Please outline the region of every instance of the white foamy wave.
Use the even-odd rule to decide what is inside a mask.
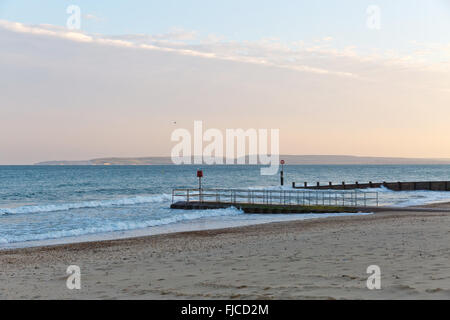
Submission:
[[[383,186],[379,188],[367,189],[367,191],[378,192],[379,196],[380,205],[384,205],[398,207],[403,207],[418,206],[437,203],[441,203],[450,202],[450,192],[446,191],[419,190],[403,191],[394,191]]]
[[[253,186],[246,188],[250,190],[261,191],[279,191],[286,190],[288,191],[297,190],[291,187],[293,186],[286,185],[284,186]]]
[[[373,188],[359,189],[362,191],[372,192],[387,193],[397,193],[400,191],[396,191],[386,188],[388,187],[382,186],[378,187],[380,188]]]
[[[64,230],[57,230],[40,233],[13,235],[6,235],[0,238],[0,244],[4,244],[21,242],[47,240],[48,239],[56,239],[70,237],[78,237],[93,234],[101,234],[111,232],[126,231],[166,225],[175,223],[204,218],[238,215],[243,213],[242,211],[235,208],[229,208],[225,209],[221,209],[198,211],[191,211],[181,214],[175,214],[171,216],[163,218],[144,221],[106,221],[102,224],[83,228],[76,228]]]
[[[401,198],[394,204],[394,206],[401,207],[417,206],[429,204],[442,203],[450,202],[450,192],[446,192],[442,191],[443,192],[431,191],[404,191]]]
[[[73,209],[92,208],[110,207],[119,206],[151,203],[164,202],[171,199],[171,195],[167,194],[160,194],[162,195],[142,196],[105,200],[91,201],[72,203],[51,204],[24,206],[13,208],[0,208],[0,215],[11,214],[22,214],[37,213],[61,211],[65,211]]]

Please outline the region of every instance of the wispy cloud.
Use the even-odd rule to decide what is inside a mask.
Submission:
[[[173,29],[167,33],[155,35],[128,35],[107,37],[96,34],[86,34],[80,31],[67,30],[65,28],[47,25],[38,25],[30,26],[20,23],[0,20],[0,27],[16,32],[47,36],[61,38],[68,40],[82,42],[89,42],[104,45],[108,45],[139,49],[164,51],[207,58],[233,61],[247,63],[258,64],[271,67],[285,68],[297,71],[348,77],[357,77],[353,73],[344,71],[330,70],[316,66],[304,65],[287,56],[286,47],[277,42],[263,40],[258,43],[242,43],[232,42],[223,44],[213,41],[209,41],[213,36],[208,36],[208,41],[205,41],[200,44],[189,44],[184,41],[195,39],[196,33],[185,31],[181,29]],[[243,49],[253,54],[245,55],[239,54]]]
[[[380,70],[384,68],[391,68],[391,75],[397,72],[402,79],[402,74],[409,76],[421,72],[436,72],[450,74],[450,44],[426,43],[411,42],[412,50],[407,54],[401,54],[394,50],[378,51],[374,53],[361,53],[356,46],[352,45],[339,49],[331,45],[334,39],[328,36],[316,40],[309,44],[303,41],[284,43],[275,38],[268,38],[257,41],[227,41],[222,37],[212,35],[202,38],[194,31],[185,30],[181,28],[173,28],[165,33],[153,35],[145,34],[137,34],[114,36],[106,36],[99,34],[87,34],[81,31],[75,31],[52,25],[27,25],[20,23],[0,20],[0,27],[10,31],[28,34],[59,38],[71,41],[100,45],[165,52],[169,52],[182,55],[242,63],[254,64],[266,67],[280,68],[298,72],[360,79],[368,81],[386,81],[386,77],[380,76]]]
[[[426,70],[444,72],[450,72],[450,44],[429,44],[415,42],[411,44],[417,49],[407,54],[401,54],[393,50],[375,53],[358,53],[357,46],[348,46],[341,49],[331,47],[334,38],[328,36],[316,40],[309,44],[302,41],[283,43],[278,39],[270,38],[257,41],[226,41],[223,37],[212,35],[202,38],[194,31],[190,31],[179,28],[173,28],[165,33],[153,35],[145,34],[138,34],[114,36],[105,36],[97,34],[87,34],[80,31],[68,30],[62,27],[47,25],[38,25],[30,26],[20,23],[0,20],[0,27],[16,32],[62,38],[73,41],[84,42],[146,50],[157,50],[212,59],[226,60],[289,69],[295,71],[337,76],[343,77],[366,78],[370,77],[371,65],[404,68],[412,70]],[[360,64],[365,64],[366,68],[361,73]],[[89,18],[96,19],[96,17],[90,14]]]

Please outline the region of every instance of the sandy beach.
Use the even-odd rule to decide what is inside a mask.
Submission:
[[[383,212],[367,216],[345,217],[286,222],[217,230],[169,234],[130,239],[0,251],[0,299],[6,299],[450,299],[450,212],[419,213],[415,212]],[[78,265],[81,269],[81,290],[69,290],[66,286],[66,270],[69,265]],[[381,290],[370,290],[365,286],[368,275],[365,271],[369,265],[378,265],[381,270]],[[450,204],[443,204],[432,208],[449,208]]]

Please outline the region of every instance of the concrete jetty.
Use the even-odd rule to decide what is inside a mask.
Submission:
[[[302,188],[302,190],[272,189],[173,189],[171,209],[194,210],[201,210],[220,209],[233,207],[250,214],[280,214],[303,213],[308,214],[331,213],[382,212],[450,212],[448,209],[439,209],[415,207],[395,207],[379,206],[379,199],[378,192],[370,191],[364,191],[356,189],[350,190],[311,190]]]
[[[202,210],[221,209],[233,207],[243,211],[244,213],[253,214],[282,214],[303,213],[307,214],[330,213],[355,213],[361,211],[362,208],[352,207],[330,206],[314,206],[292,205],[278,205],[274,204],[268,205],[244,203],[238,203],[234,204],[230,203],[205,202],[191,201],[180,201],[171,204],[171,209],[196,210]],[[369,207],[364,207],[364,211],[367,211]]]
[[[368,208],[378,208],[378,192],[365,192],[357,190],[345,191],[297,190],[290,190],[282,189],[278,190],[258,189],[173,189],[171,209],[198,210],[217,209],[233,207],[240,209],[247,213],[321,213],[354,212],[363,211],[367,212]]]
[[[179,201],[171,204],[171,209],[190,210],[204,210],[221,209],[233,207],[243,211],[248,214],[302,214],[315,214],[338,213],[377,212],[427,212],[431,213],[436,212],[450,212],[449,209],[428,208],[414,207],[362,206],[354,207],[314,206],[290,205],[257,205],[242,203],[233,204],[229,203],[204,202],[194,201]]]

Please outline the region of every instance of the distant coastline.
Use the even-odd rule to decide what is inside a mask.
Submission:
[[[450,159],[416,158],[375,157],[370,157],[338,155],[280,155],[280,159],[284,159],[287,164],[296,165],[441,165],[450,164]],[[148,157],[126,158],[112,157],[110,158],[98,158],[90,160],[72,161],[68,160],[58,161],[48,161],[35,163],[34,165],[99,165],[103,166],[114,165],[172,165],[173,163],[170,157]]]

